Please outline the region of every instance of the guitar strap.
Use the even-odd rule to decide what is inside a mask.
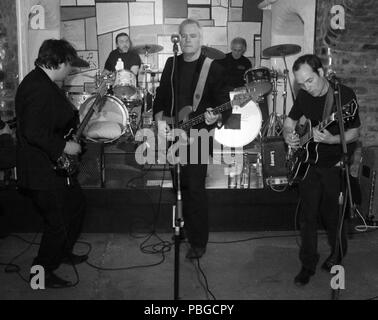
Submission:
[[[331,115],[334,99],[334,91],[331,85],[329,85],[329,86],[325,102],[323,113],[322,120],[324,120]]]
[[[207,57],[206,57],[203,64],[194,94],[193,99],[193,105],[192,109],[194,113],[197,109],[201,100],[203,93],[204,88],[207,78],[211,64],[214,60]]]

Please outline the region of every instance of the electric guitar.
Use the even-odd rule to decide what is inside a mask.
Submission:
[[[202,123],[205,122],[205,113],[196,116],[192,116],[193,110],[192,106],[186,106],[180,110],[178,114],[178,118],[179,122],[177,128],[183,130],[187,133],[193,127]],[[232,100],[214,108],[212,111],[214,115],[220,114],[224,112],[233,108],[233,106],[238,106],[242,108],[251,100],[257,97],[251,93],[241,93],[235,95]],[[175,119],[171,117],[162,117],[168,124],[173,124]]]
[[[307,175],[310,166],[316,164],[318,160],[318,145],[320,144],[313,141],[313,130],[310,119],[309,121],[308,118],[303,126],[302,132],[297,132],[300,136],[299,146],[294,148],[289,146],[287,157],[288,177],[288,181],[290,185],[302,181]],[[355,116],[357,108],[357,103],[354,99],[342,107],[342,120],[347,121],[352,120]],[[335,112],[319,123],[315,128],[321,131],[325,129],[338,118],[337,112]]]
[[[63,137],[67,141],[72,140],[78,143],[80,143],[83,133],[85,128],[95,111],[99,112],[104,102],[103,98],[107,91],[107,85],[108,79],[105,78],[100,84],[97,90],[96,97],[94,101],[88,110],[75,132],[74,128],[71,128],[67,134]],[[63,153],[58,159],[53,169],[60,175],[71,177],[78,171],[79,161],[79,155],[70,155],[63,152]]]

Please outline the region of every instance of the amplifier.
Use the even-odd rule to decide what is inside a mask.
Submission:
[[[264,179],[267,185],[271,185],[274,184],[278,185],[287,184],[287,177],[286,154],[286,145],[282,136],[278,136],[276,137],[266,137],[262,139],[262,152],[263,174]]]
[[[360,172],[359,176],[361,193],[361,203],[359,207],[361,214],[365,217],[370,217],[372,218],[378,214],[378,191],[377,182],[378,160],[378,146],[371,146],[362,148],[362,158],[360,168]]]

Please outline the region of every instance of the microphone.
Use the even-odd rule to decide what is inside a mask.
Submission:
[[[338,79],[336,75],[336,72],[334,70],[330,69],[329,69],[326,74],[326,79],[330,82],[334,83],[339,80]]]
[[[172,33],[171,38],[172,43],[177,44],[180,40],[180,35],[178,34],[173,34]]]

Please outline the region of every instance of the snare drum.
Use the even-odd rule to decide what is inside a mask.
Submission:
[[[79,110],[81,105],[89,98],[93,95],[92,94],[84,92],[67,92],[67,96],[70,102],[75,106],[77,110]]]
[[[109,143],[114,141],[121,137],[126,131],[129,125],[129,114],[127,109],[120,99],[111,95],[106,95],[103,97],[104,103],[99,107],[101,111],[97,112],[95,111],[88,123],[83,133],[86,138],[91,141]],[[95,94],[93,96],[87,99],[81,106],[79,112],[81,122],[96,98]]]
[[[262,96],[268,93],[272,90],[272,86],[271,82],[270,71],[268,68],[264,67],[255,67],[257,68],[252,68],[246,71],[244,75],[244,79],[248,90],[256,93],[257,95]]]

